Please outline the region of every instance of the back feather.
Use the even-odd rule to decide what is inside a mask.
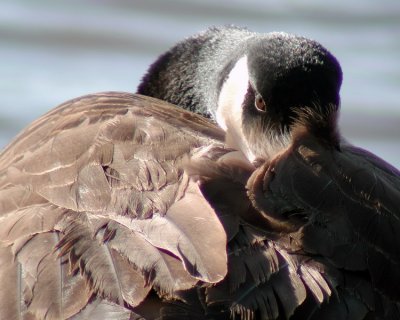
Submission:
[[[292,145],[275,159],[255,167],[240,152],[225,148],[222,131],[201,117],[150,98],[122,93],[105,93],[78,98],[66,103],[33,123],[6,148],[0,158],[0,315],[6,319],[281,319],[398,319],[400,314],[398,283],[400,279],[399,172],[378,159],[354,147],[334,144],[335,135],[317,139],[307,125],[311,115],[295,131]]]

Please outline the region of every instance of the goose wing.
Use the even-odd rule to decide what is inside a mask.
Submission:
[[[83,319],[90,318],[125,319],[135,315],[131,310],[138,306],[150,314],[160,302],[155,295],[179,299],[179,291],[194,287],[199,281],[214,283],[223,279],[227,273],[226,234],[215,212],[201,194],[199,187],[184,174],[181,164],[194,153],[213,143],[220,143],[223,133],[211,123],[198,116],[158,100],[138,95],[112,92],[85,96],[67,102],[37,120],[20,134],[0,155],[0,280],[2,289],[0,293],[0,316],[9,319],[25,318],[40,319]]]
[[[228,242],[228,274],[224,280],[214,285],[204,285],[204,303],[207,307],[207,314],[213,319],[307,319],[312,313],[333,296],[337,285],[336,270],[331,264],[322,262],[303,255],[297,244],[293,242],[287,226],[265,219],[264,211],[254,208],[251,198],[253,176],[259,171],[238,151],[217,148],[209,149],[202,158],[193,159],[186,170],[193,179],[199,179],[201,191],[216,211],[226,231]]]
[[[295,140],[292,146],[274,160],[255,171],[249,181],[249,195],[255,205],[264,215],[265,219],[286,231],[291,237],[290,247],[305,256],[331,266],[336,270],[337,294],[326,306],[315,313],[316,319],[340,318],[363,319],[372,314],[383,318],[390,317],[397,318],[400,314],[400,291],[397,285],[400,280],[400,176],[399,171],[377,157],[361,149],[348,145],[342,145],[339,150],[311,135],[305,135]]]

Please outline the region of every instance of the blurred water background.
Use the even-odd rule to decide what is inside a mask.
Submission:
[[[112,90],[133,92],[148,66],[158,55],[183,38],[213,25],[234,24],[247,27],[257,32],[285,31],[303,35],[317,40],[328,48],[340,61],[344,72],[344,80],[342,88],[342,109],[340,122],[343,133],[348,140],[371,151],[400,168],[400,0],[343,0],[331,1],[309,0],[300,1],[280,0],[213,1],[209,0],[95,0],[0,0],[0,149],[6,145],[19,131],[34,119],[64,101],[84,94]]]

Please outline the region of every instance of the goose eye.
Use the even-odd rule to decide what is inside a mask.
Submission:
[[[266,106],[265,102],[260,94],[257,94],[255,98],[255,105],[256,109],[262,112],[265,112],[266,110]]]

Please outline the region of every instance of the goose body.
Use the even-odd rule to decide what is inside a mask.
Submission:
[[[150,68],[139,87],[138,92],[159,97],[214,119],[226,133],[226,143],[243,151],[248,159],[255,164],[264,163],[264,179],[261,174],[258,181],[263,193],[248,194],[254,206],[279,228],[298,230],[301,245],[298,250],[325,257],[345,275],[345,270],[357,271],[361,274],[368,274],[366,283],[356,282],[364,288],[357,295],[382,295],[394,303],[390,306],[377,300],[372,303],[376,307],[391,311],[370,314],[366,309],[356,316],[349,311],[336,316],[324,314],[321,318],[342,318],[361,319],[370,317],[380,319],[399,318],[398,304],[400,291],[394,283],[398,283],[400,264],[399,258],[400,174],[397,169],[365,150],[351,145],[341,136],[337,124],[342,76],[341,67],[333,55],[319,43],[302,37],[280,33],[261,34],[235,27],[212,28],[182,41],[161,56]],[[342,301],[339,308],[348,308],[348,304]],[[169,87],[169,91],[157,90],[162,86]],[[173,75],[177,73],[184,75],[178,79]],[[168,92],[180,92],[171,96]]]
[[[209,105],[197,92],[205,92],[201,82],[191,90],[169,87],[168,95],[182,97],[183,102],[171,101],[183,108],[149,97],[118,92],[89,95],[66,102],[28,126],[0,155],[0,319],[361,319],[400,319],[399,262],[400,174],[396,169],[374,156],[343,141],[336,125],[341,77],[340,66],[331,54],[316,42],[299,37],[274,34],[256,38],[256,44],[241,43],[242,48],[276,47],[276,51],[265,51],[262,56],[239,53],[221,76],[219,69],[214,70],[221,83]],[[217,44],[219,35],[232,33],[231,40],[241,34],[255,37],[252,33],[237,28],[207,30],[206,38]],[[144,79],[155,87],[169,86],[169,81],[155,84],[156,72],[162,75],[167,64],[156,62]],[[219,108],[229,107],[221,94],[232,93],[233,118]],[[218,120],[219,127],[203,116],[184,109],[208,114]],[[275,70],[265,83],[258,78],[269,70]],[[173,60],[180,66],[179,51],[172,50]],[[179,44],[190,48],[195,36]],[[252,63],[260,62],[260,71],[254,75]],[[283,94],[284,82],[294,91]],[[210,51],[209,43],[200,42],[200,47]],[[305,85],[305,90],[295,90],[297,84]],[[295,48],[304,48],[296,54]]]

